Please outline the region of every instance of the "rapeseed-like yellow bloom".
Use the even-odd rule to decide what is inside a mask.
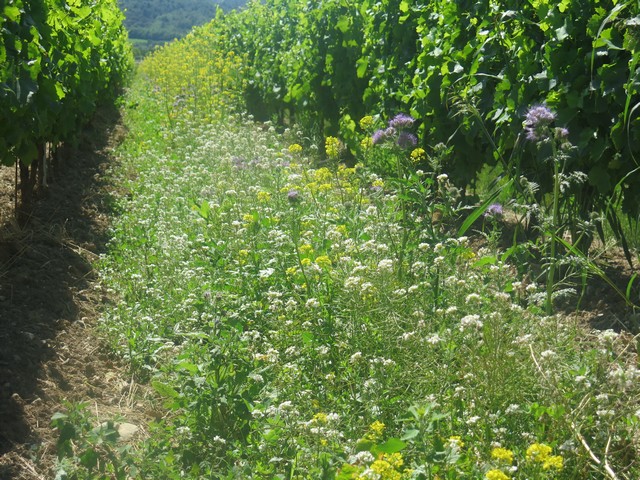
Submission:
[[[492,450],[491,454],[492,458],[508,464],[512,464],[513,462],[514,455],[512,451],[508,449],[500,447],[497,447]]]
[[[365,137],[360,141],[360,145],[363,150],[367,150],[373,147],[373,139],[370,137]]]
[[[493,469],[486,472],[485,477],[488,480],[508,480],[511,478],[505,474],[505,473],[498,469]]]
[[[382,437],[382,435],[386,427],[384,423],[376,419],[369,427],[369,431],[366,437],[367,439],[375,441]]]
[[[271,199],[271,195],[269,192],[263,191],[259,191],[257,194],[258,201],[262,203],[266,203]]]
[[[449,444],[454,445],[460,448],[464,447],[464,442],[462,441],[460,436],[450,436],[448,440]]]
[[[413,163],[419,163],[425,160],[426,158],[426,151],[422,148],[418,147],[411,151],[410,157]]]
[[[309,244],[304,244],[299,247],[298,246],[298,251],[302,254],[304,255],[309,254],[313,252],[313,247]]]
[[[374,118],[371,116],[367,115],[367,116],[361,118],[359,122],[359,126],[364,130],[367,130],[373,126],[374,122]]]
[[[332,136],[328,136],[325,141],[325,150],[327,155],[331,158],[337,158],[342,150],[342,145],[339,139]]]
[[[543,462],[543,469],[546,470],[552,469],[557,470],[563,470],[563,457],[559,455],[551,456],[546,458]]]
[[[315,263],[319,266],[324,269],[329,269],[332,265],[332,263],[329,257],[325,255],[323,255],[316,258]]]
[[[288,149],[289,153],[296,154],[302,152],[303,149],[302,146],[296,143],[293,144],[288,147]]]
[[[534,443],[527,448],[526,455],[527,460],[534,461],[542,463],[552,452],[552,448],[547,445],[538,443]]]

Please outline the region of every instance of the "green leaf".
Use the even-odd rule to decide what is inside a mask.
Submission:
[[[485,201],[472,212],[463,223],[459,229],[457,235],[458,237],[463,236],[466,232],[473,224],[486,210],[495,200],[499,195],[503,189],[508,187],[512,182],[514,180],[509,180],[506,184],[496,190],[485,199]]]
[[[601,164],[596,164],[589,172],[588,177],[591,184],[597,187],[598,190],[603,193],[608,192],[611,186],[610,176],[605,166]]]
[[[415,429],[411,429],[406,431],[405,432],[401,438],[402,441],[410,440],[418,436],[420,432],[419,430]]]
[[[62,84],[58,82],[56,82],[55,87],[58,100],[59,100],[63,99],[66,95],[66,92],[65,92]]]
[[[58,422],[64,420],[68,419],[68,415],[64,413],[60,412],[56,412],[52,417],[52,422]]]
[[[336,25],[336,26],[342,33],[346,33],[349,29],[351,25],[351,21],[349,17],[344,15],[343,15],[341,16],[340,16]]]
[[[81,464],[85,467],[90,470],[94,469],[97,466],[99,457],[94,449],[90,448],[80,455],[79,459]]]
[[[19,8],[14,6],[9,5],[4,7],[4,16],[10,20],[11,21],[15,22],[19,19],[21,12]]]
[[[556,30],[556,37],[558,41],[562,41],[569,37],[569,35],[566,28],[566,25],[565,25],[557,29]]]
[[[396,453],[404,449],[407,445],[405,442],[397,438],[389,438],[385,443],[376,446],[376,451],[384,453],[391,454]]]
[[[632,286],[634,282],[638,276],[637,272],[632,275],[632,276],[627,285],[625,296],[627,300],[627,301],[631,301],[631,294]]]
[[[356,452],[371,451],[374,446],[374,444],[371,440],[367,440],[363,439],[359,441],[358,441],[355,448]]]
[[[199,205],[195,202],[193,202],[192,207],[192,209],[196,211],[204,220],[208,220],[211,210],[210,206],[206,200],[205,200]]]
[[[172,398],[178,398],[179,394],[173,387],[165,383],[158,381],[152,381],[151,383],[153,388],[155,389],[157,393],[165,397]]]
[[[198,366],[194,364],[191,362],[185,361],[181,361],[176,365],[176,369],[181,370],[185,370],[192,374],[197,373],[199,370]]]
[[[361,57],[363,58],[359,58],[356,62],[356,69],[357,77],[360,78],[364,78],[365,75],[368,67],[369,59],[366,57]]]

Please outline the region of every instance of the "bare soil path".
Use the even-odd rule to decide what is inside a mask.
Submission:
[[[51,415],[64,409],[64,402],[86,401],[94,414],[102,421],[119,415],[140,426],[145,424],[141,406],[136,404],[138,387],[112,356],[95,328],[100,308],[108,299],[99,288],[92,264],[104,250],[107,239],[109,187],[103,180],[105,168],[113,159],[112,151],[125,135],[118,111],[101,111],[82,137],[79,148],[74,153],[68,152],[54,182],[40,192],[26,226],[18,226],[14,219],[14,168],[0,167],[0,480],[53,478],[52,470],[55,460],[56,433],[50,426]]]

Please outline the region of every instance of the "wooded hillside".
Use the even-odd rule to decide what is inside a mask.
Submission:
[[[215,14],[217,4],[226,11],[245,5],[243,0],[119,0],[120,7],[124,11],[126,16],[125,25],[129,32],[130,38],[148,40],[159,42],[168,41],[181,37],[197,25],[201,25],[211,20]]]

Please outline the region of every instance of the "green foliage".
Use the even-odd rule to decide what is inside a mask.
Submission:
[[[79,127],[90,117],[101,102],[114,101],[125,80],[131,66],[130,49],[122,23],[122,16],[114,0],[100,0],[89,3],[78,0],[63,2],[48,0],[10,0],[4,4],[0,21],[0,163],[11,165],[18,159],[27,165],[35,159],[39,145],[49,142],[55,145],[73,139]]]
[[[592,0],[502,2],[493,0],[453,2],[400,0],[326,1],[269,0],[250,2],[245,10],[231,13],[216,21],[220,29],[228,34],[230,49],[248,55],[247,105],[257,118],[299,122],[315,133],[334,134],[340,129],[342,115],[357,119],[366,114],[389,116],[403,110],[420,119],[420,144],[424,147],[441,143],[454,147],[454,155],[447,171],[460,188],[472,184],[483,165],[501,163],[505,174],[515,178],[524,175],[541,185],[535,199],[539,205],[553,188],[553,176],[521,135],[525,108],[545,102],[558,113],[558,122],[570,130],[570,141],[577,147],[568,165],[569,171],[585,172],[589,181],[574,193],[575,213],[580,221],[586,221],[592,211],[602,210],[620,180],[638,165],[637,113],[638,25],[638,3]],[[632,175],[621,184],[625,212],[637,212],[640,205],[640,175]]]
[[[134,464],[134,458],[130,451],[130,447],[124,444],[119,444],[119,433],[114,423],[109,421],[97,426],[93,425],[91,416],[85,404],[77,404],[65,403],[66,412],[56,412],[52,418],[52,425],[58,434],[56,445],[58,460],[55,470],[55,480],[105,480],[109,479],[124,480],[137,476],[138,471]]]

